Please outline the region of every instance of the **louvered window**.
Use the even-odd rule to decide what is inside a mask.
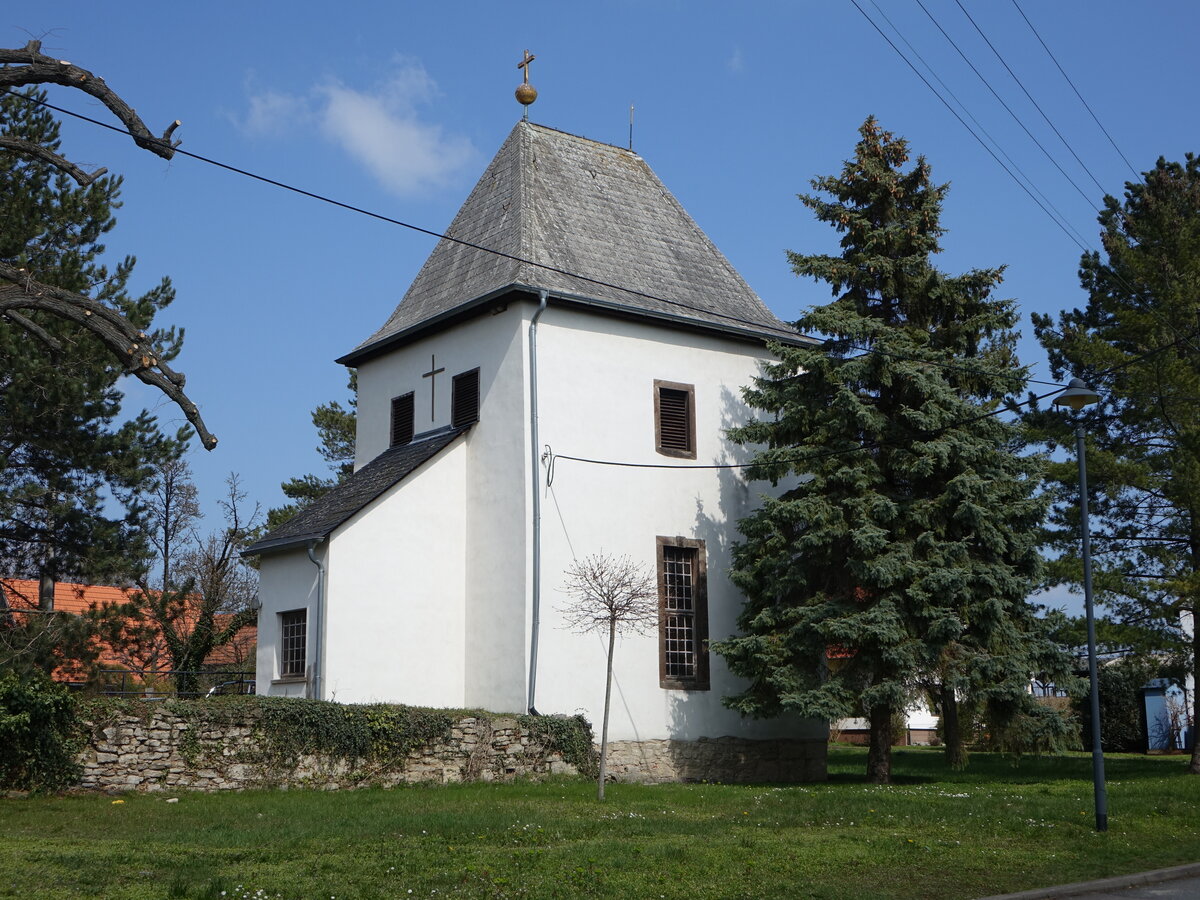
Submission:
[[[686,458],[696,458],[695,432],[695,394],[693,385],[656,380],[654,384],[656,447],[658,454]]]
[[[454,376],[452,383],[452,406],[451,423],[453,427],[461,427],[478,421],[480,400],[479,391],[479,368]]]
[[[709,684],[707,637],[707,604],[705,550],[704,541],[677,537],[658,537],[657,543],[659,606],[660,686],[667,689],[708,690]]]
[[[391,402],[391,436],[390,445],[394,447],[406,444],[412,441],[414,433],[414,421],[415,415],[414,394],[410,392],[401,396],[393,398]]]
[[[303,609],[281,613],[280,617],[281,631],[280,663],[279,672],[281,678],[303,677],[306,673],[306,651],[307,611]]]

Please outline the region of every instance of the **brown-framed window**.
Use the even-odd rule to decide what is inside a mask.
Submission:
[[[656,449],[659,454],[680,458],[696,459],[695,422],[695,391],[693,385],[665,381],[655,379],[654,384],[654,402]]]
[[[306,644],[307,620],[307,609],[301,609],[281,613],[280,678],[302,677],[306,674],[307,650]]]
[[[658,574],[660,687],[669,689],[709,690],[707,581],[704,540],[659,536],[657,540],[657,564]]]
[[[451,423],[453,427],[459,427],[475,423],[479,418],[479,368],[453,376],[451,406],[452,406]]]
[[[390,446],[394,447],[410,443],[414,435],[415,412],[414,393],[408,393],[391,399],[391,417]]]

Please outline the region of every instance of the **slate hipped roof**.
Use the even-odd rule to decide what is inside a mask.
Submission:
[[[444,428],[425,436],[418,436],[413,442],[387,450],[260,540],[248,547],[242,554],[248,556],[295,548],[309,543],[322,541],[344,522],[440,452],[471,427]]]
[[[618,313],[749,337],[802,340],[796,332],[772,314],[641,158],[634,152],[527,122],[518,122],[447,230],[447,238],[440,240],[392,315],[382,327],[339,361],[350,366],[509,291],[548,289],[555,301],[586,305]],[[481,246],[508,256],[476,249]]]

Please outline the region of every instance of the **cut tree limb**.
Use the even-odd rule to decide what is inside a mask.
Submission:
[[[55,351],[63,348],[59,340],[24,312],[41,312],[76,324],[93,335],[138,379],[160,390],[181,409],[207,450],[216,446],[217,438],[207,429],[197,407],[184,392],[185,376],[169,367],[147,337],[118,310],[95,299],[39,281],[35,274],[0,260],[0,322],[12,323]],[[55,84],[80,90],[100,100],[122,123],[137,145],[169,161],[179,143],[171,138],[181,122],[174,120],[159,137],[152,134],[133,108],[107,86],[102,78],[67,61],[42,55],[40,41],[33,40],[22,49],[0,49],[0,89],[12,89],[32,85]],[[0,135],[0,151],[15,153],[42,160],[68,175],[81,185],[88,186],[107,171],[102,168],[89,174],[51,148],[6,135]]]
[[[42,311],[76,323],[97,337],[110,351],[127,365],[130,373],[145,383],[158,388],[182,410],[206,449],[212,449],[218,440],[206,427],[197,407],[183,391],[185,376],[169,367],[149,343],[147,336],[118,311],[99,301],[74,292],[35,281],[24,271],[0,260],[0,315],[20,327],[29,320],[20,314],[20,310]]]
[[[22,49],[0,49],[0,89],[42,84],[55,84],[80,90],[98,99],[123,123],[137,145],[166,159],[171,159],[179,142],[171,139],[175,130],[181,123],[177,120],[171,123],[160,137],[153,135],[134,109],[106,85],[102,78],[67,61],[51,58],[41,53],[41,41],[32,40]]]

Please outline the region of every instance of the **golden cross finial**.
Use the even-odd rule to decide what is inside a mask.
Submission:
[[[528,108],[537,98],[537,91],[529,82],[529,64],[536,58],[526,48],[523,60],[517,64],[518,68],[522,69],[524,74],[524,82],[517,87],[515,94],[517,100],[525,107],[524,120],[528,122]]]
[[[528,66],[536,57],[529,53],[528,49],[524,49],[524,59],[516,65],[517,67],[524,70],[524,83],[529,84],[529,73]]]

